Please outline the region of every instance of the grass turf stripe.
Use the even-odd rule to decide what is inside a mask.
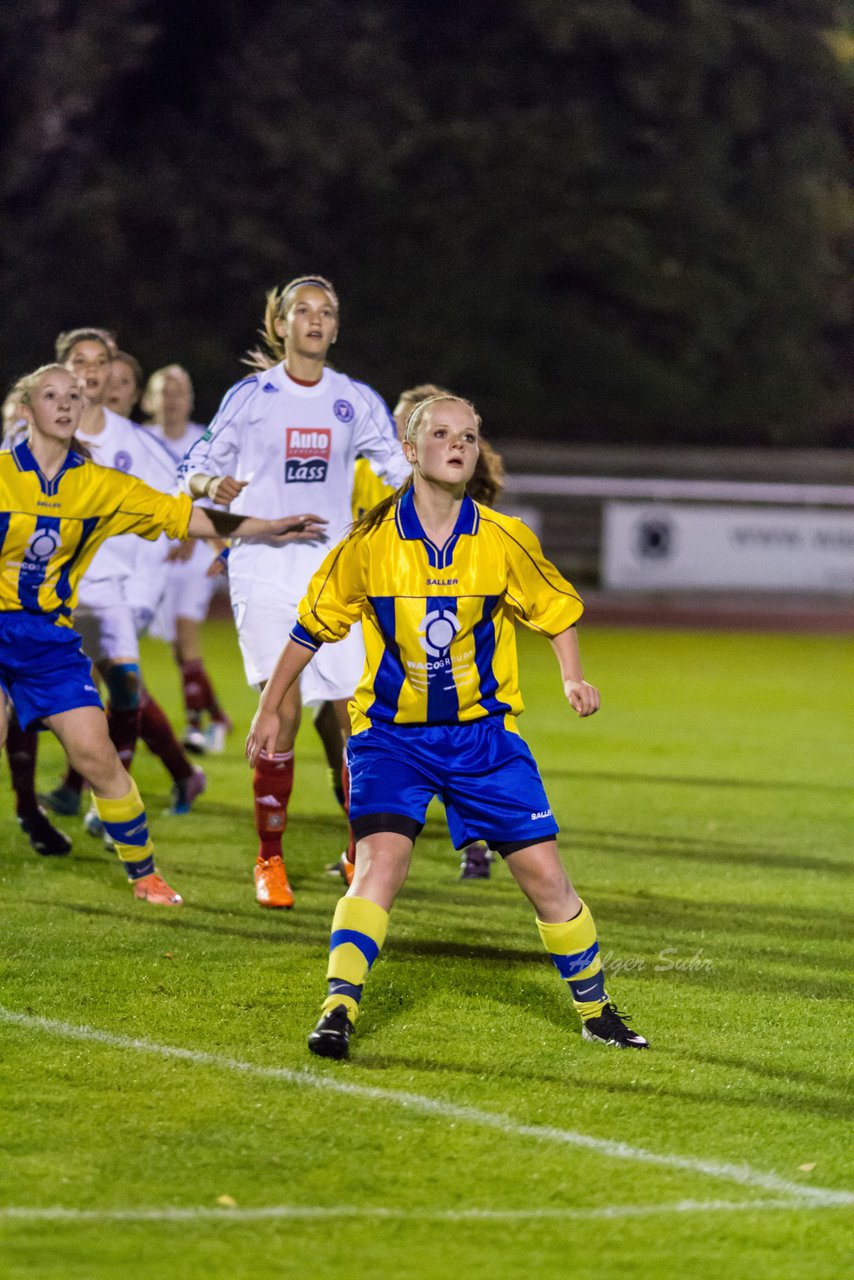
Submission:
[[[507,1116],[409,1092],[366,1086],[339,1080],[304,1069],[264,1066],[204,1051],[176,1047],[19,1012],[0,1006],[0,1021],[60,1037],[101,1044],[121,1049],[264,1078],[281,1080],[298,1087],[310,1088],[369,1101],[383,1102],[428,1115],[434,1115],[499,1131],[508,1135],[584,1148],[606,1157],[682,1170],[793,1198],[791,1202],[824,1207],[854,1205],[854,1193],[802,1185],[749,1166],[652,1152],[629,1144],[548,1126],[522,1124]]]
[[[753,1211],[762,1212],[781,1210],[799,1211],[843,1206],[820,1205],[786,1199],[724,1200],[687,1200],[651,1205],[613,1205],[582,1209],[546,1208],[504,1210],[474,1207],[459,1209],[406,1209],[381,1206],[318,1206],[282,1205],[251,1207],[173,1206],[127,1209],[80,1209],[56,1206],[50,1207],[0,1206],[0,1221],[62,1223],[147,1222],[180,1223],[206,1221],[243,1223],[267,1220],[319,1220],[348,1218],[381,1220],[432,1221],[445,1223],[546,1221],[638,1218],[672,1214]]]

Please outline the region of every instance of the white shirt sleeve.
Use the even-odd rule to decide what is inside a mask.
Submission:
[[[356,455],[367,458],[373,470],[384,480],[396,489],[411,475],[411,468],[404,455],[390,411],[380,396],[365,384],[352,382],[353,390],[359,408],[354,442]]]
[[[235,469],[239,453],[244,413],[257,387],[258,378],[252,375],[230,389],[226,394],[210,426],[189,449],[178,469],[180,488],[189,493],[189,481],[194,474],[202,474],[215,476],[231,474]]]

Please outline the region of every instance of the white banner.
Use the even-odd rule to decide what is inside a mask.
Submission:
[[[614,588],[651,590],[684,588],[785,590],[847,594],[854,591],[854,512],[811,511],[786,507],[755,509],[732,505],[684,505],[668,503],[651,504],[613,501],[603,504],[603,585]]]

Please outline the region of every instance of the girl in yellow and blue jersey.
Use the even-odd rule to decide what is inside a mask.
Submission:
[[[98,813],[126,869],[136,898],[172,906],[182,901],[157,872],[143,804],[110,739],[103,708],[71,619],[79,580],[101,544],[109,537],[131,532],[153,540],[163,532],[174,538],[227,536],[232,533],[277,542],[320,535],[315,516],[262,520],[194,509],[189,496],[169,496],[120,471],[96,465],[84,453],[75,436],[84,406],[83,388],[77,376],[58,364],[44,366],[17,384],[29,434],[0,457],[0,692],[11,699],[22,727],[47,727],[55,733],[74,767],[89,780]],[[0,746],[5,742],[7,721],[6,697],[0,695]]]
[[[328,970],[329,992],[308,1047],[319,1056],[345,1057],[367,975],[383,944],[390,910],[408,872],[413,848],[433,796],[442,797],[456,848],[480,838],[502,857],[535,910],[541,939],[570,990],[586,1040],[645,1050],[648,1041],[628,1027],[606,993],[595,925],[561,865],[555,838],[558,829],[533,757],[516,729],[516,718],[522,709],[514,631],[516,621],[548,637],[557,656],[566,698],[580,717],[599,710],[599,692],[583,678],[575,624],[584,608],[574,589],[545,558],[533,533],[520,521],[479,506],[465,492],[477,461],[480,419],[471,405],[458,397],[439,394],[418,404],[408,419],[403,448],[412,467],[412,481],[369,512],[328,555],[311,580],[289,640],[262,695],[247,741],[250,762],[275,742],[278,704],[321,645],[341,639],[358,619],[362,622],[367,664],[350,706],[353,734],[347,747],[351,779],[350,818],[357,839],[354,881],[334,913]]]

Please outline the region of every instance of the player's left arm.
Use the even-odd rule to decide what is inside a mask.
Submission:
[[[277,739],[280,729],[278,710],[283,698],[312,659],[315,651],[289,639],[280,655],[272,674],[263,691],[246,740],[246,754],[250,765],[254,766],[262,750],[271,755],[275,752]]]
[[[574,625],[551,638],[551,644],[558,661],[565,694],[570,705],[580,717],[585,717],[593,714],[599,710],[601,701],[599,690],[584,679],[577,630]]]

